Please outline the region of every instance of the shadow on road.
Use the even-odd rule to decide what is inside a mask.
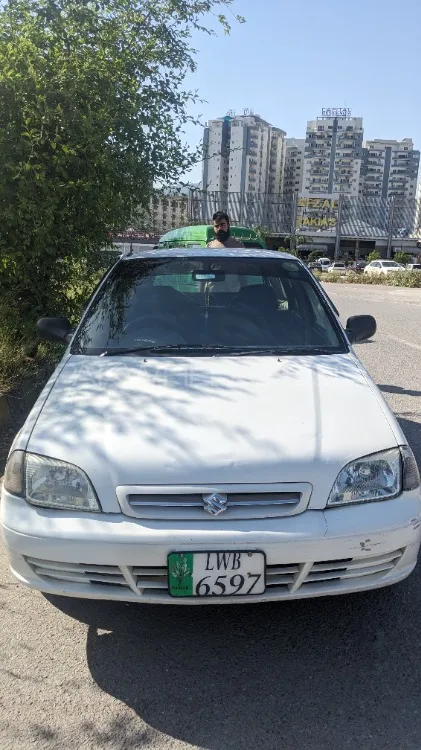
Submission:
[[[416,397],[421,396],[421,390],[416,390],[406,389],[399,386],[382,384],[378,384],[378,388],[383,392],[394,394],[405,395]]]
[[[146,606],[74,600],[49,596],[50,601],[68,615],[89,624],[86,659],[93,678],[102,690],[123,702],[150,726],[178,740],[214,750],[274,749],[358,747],[363,737],[371,748],[418,748],[421,720],[419,709],[421,643],[417,613],[421,606],[419,572],[395,588],[344,597],[255,606],[198,607]],[[120,722],[107,727],[107,740],[115,750],[142,746]],[[80,727],[92,736],[92,726]]]
[[[414,750],[420,747],[421,719],[419,696],[421,692],[419,618],[421,607],[421,575],[418,567],[408,580],[394,587],[355,595],[273,604],[217,607],[151,606],[46,597],[66,615],[88,624],[87,663],[93,679],[101,690],[125,704],[149,726],[139,731],[119,719],[112,719],[101,730],[81,718],[80,731],[102,745],[117,750],[138,749],[148,744],[148,727],[178,740],[212,750],[295,750],[306,747],[316,750],[368,746],[372,750],[391,748]],[[419,462],[421,458],[421,425],[405,413],[398,418]]]

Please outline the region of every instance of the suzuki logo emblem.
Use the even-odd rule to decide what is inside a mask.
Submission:
[[[224,495],[215,492],[211,494],[203,496],[203,500],[204,508],[210,515],[217,516],[227,510],[227,497]]]

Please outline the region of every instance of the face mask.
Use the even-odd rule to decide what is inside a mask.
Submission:
[[[230,235],[230,231],[229,230],[225,230],[219,229],[216,234],[216,239],[222,243],[226,242]]]

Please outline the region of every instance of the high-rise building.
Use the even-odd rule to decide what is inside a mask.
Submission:
[[[149,217],[151,226],[157,231],[162,232],[166,232],[178,227],[186,226],[188,223],[188,197],[179,190],[174,189],[174,191],[170,191],[163,194],[155,194],[150,198]]]
[[[323,116],[308,122],[306,134],[303,187],[303,194],[307,196],[320,196],[324,195],[337,196],[342,193],[349,195],[358,195],[359,191],[360,173],[362,160],[363,126],[362,118],[347,116]]]
[[[401,141],[376,139],[367,141],[364,143],[360,185],[360,195],[366,197],[390,198],[395,197],[410,199],[416,198],[417,183],[420,159],[420,151],[414,150],[412,139],[406,138]]]
[[[285,151],[285,131],[272,126],[258,115],[247,114],[239,116],[230,116],[209,121],[205,129],[204,136],[203,189],[209,191],[279,193],[282,188]]]
[[[285,161],[282,191],[286,200],[290,199],[294,193],[301,193],[303,184],[304,168],[305,139],[285,138]]]

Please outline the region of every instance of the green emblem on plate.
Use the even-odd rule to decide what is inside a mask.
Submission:
[[[193,553],[171,553],[168,557],[168,573],[170,594],[174,596],[192,596],[193,592]]]

